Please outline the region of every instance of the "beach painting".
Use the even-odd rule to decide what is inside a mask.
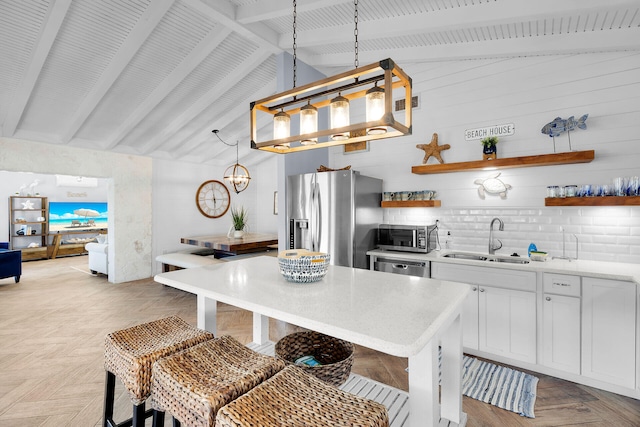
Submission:
[[[107,228],[108,210],[108,204],[105,202],[49,202],[49,228],[50,232],[61,231],[61,230],[68,231],[74,229],[94,229]]]

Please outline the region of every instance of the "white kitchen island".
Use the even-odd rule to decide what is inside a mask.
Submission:
[[[467,417],[462,411],[461,377],[462,359],[462,339],[460,323],[461,306],[470,288],[465,284],[335,266],[330,266],[327,274],[321,281],[307,284],[288,283],[280,274],[277,259],[270,257],[257,257],[237,261],[155,275],[156,281],[197,295],[198,327],[216,333],[216,305],[219,301],[254,312],[253,347],[268,347],[268,318],[270,317],[392,355],[409,358],[409,385],[408,416],[398,417],[390,411],[397,402],[387,402],[393,426],[418,427],[441,426],[465,426]],[[441,392],[439,403],[438,372],[438,350],[441,346]]]

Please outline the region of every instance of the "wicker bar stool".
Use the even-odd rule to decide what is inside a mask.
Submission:
[[[150,396],[152,367],[154,362],[161,358],[214,338],[213,334],[191,326],[179,317],[172,316],[114,332],[107,335],[105,341],[105,359],[104,364],[106,372],[103,427],[125,426],[142,427],[152,411],[145,411],[145,401]],[[133,414],[131,418],[119,423],[113,420],[115,385],[116,376],[123,383],[133,404]]]
[[[190,427],[213,427],[216,414],[220,408],[274,375],[285,367],[285,363],[277,358],[260,354],[248,348],[230,336],[223,337],[203,343],[158,361],[153,366],[153,382],[150,402],[154,409],[154,426],[162,426],[164,421],[164,411],[173,415],[174,426],[179,426],[183,423]]]
[[[285,369],[239,398],[220,409],[216,417],[215,427],[277,427],[282,426],[301,427],[389,427],[388,413],[384,405],[349,393],[329,385],[295,366],[287,366]]]

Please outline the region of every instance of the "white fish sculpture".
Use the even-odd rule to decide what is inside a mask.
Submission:
[[[498,179],[501,173],[498,173],[484,179],[478,179],[473,182],[478,185],[478,193],[481,199],[485,199],[485,192],[491,194],[495,194],[499,195],[503,199],[505,199],[507,195],[507,191],[512,188],[512,186],[503,182],[502,180]]]

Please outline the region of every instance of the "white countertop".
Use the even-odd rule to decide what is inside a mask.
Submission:
[[[260,256],[253,258],[160,274],[155,276],[155,281],[192,293],[229,304],[393,355],[403,357],[413,356],[421,350],[458,308],[469,291],[469,286],[459,283],[335,266],[330,266],[327,275],[320,281],[304,285],[288,282],[280,275],[277,258]]]
[[[377,250],[371,250],[366,255],[373,255],[387,258],[424,261],[433,261],[446,263],[471,265],[527,271],[556,273],[561,274],[570,274],[590,277],[634,282],[640,286],[640,265],[636,264],[582,260],[564,260],[554,259],[542,262],[532,261],[527,264],[515,264],[447,258],[442,255],[451,252],[465,252],[448,250],[436,251],[426,254]]]

